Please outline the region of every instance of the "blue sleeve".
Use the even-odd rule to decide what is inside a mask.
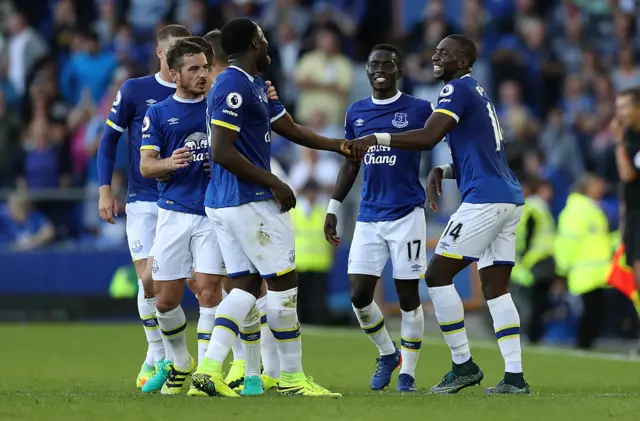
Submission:
[[[454,80],[442,88],[439,96],[438,103],[433,112],[439,112],[448,115],[458,121],[464,116],[465,106],[468,102],[469,89],[464,83],[459,83],[459,80]]]
[[[106,121],[107,126],[104,131],[99,146],[97,157],[98,174],[99,186],[110,185],[117,155],[117,144],[123,133],[128,126],[132,116],[132,109],[129,98],[130,85],[126,81],[117,94],[111,108],[110,113]]]
[[[428,101],[424,101],[424,102],[421,113],[421,117],[425,123],[432,114],[435,108],[435,107],[432,103]]]
[[[269,104],[270,120],[271,124],[286,114],[286,110],[283,104],[278,100],[270,100],[269,98]]]
[[[123,133],[128,127],[135,114],[135,107],[132,100],[133,92],[134,90],[129,81],[125,82],[117,93],[111,107],[109,115],[106,121],[107,125],[118,132]]]
[[[142,128],[142,137],[140,150],[153,150],[160,152],[165,148],[164,137],[162,134],[162,125],[157,113],[157,107],[153,106],[148,109],[143,121]]]
[[[242,81],[225,78],[220,83],[216,83],[210,93],[208,100],[208,110],[211,120],[211,124],[227,128],[231,130],[239,131],[241,130],[244,114],[244,109],[243,104],[245,100],[250,100],[253,94],[248,87],[247,84]]]
[[[351,120],[351,108],[350,106],[347,110],[345,117],[344,129],[345,133],[345,139],[348,140],[352,140],[356,138],[356,137],[353,130],[353,124]]]
[[[75,88],[75,61],[72,59],[70,59],[63,68],[60,77],[60,90],[64,98],[72,104],[76,104],[78,102],[79,96]]]

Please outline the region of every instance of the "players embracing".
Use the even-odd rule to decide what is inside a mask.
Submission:
[[[439,384],[430,389],[434,393],[454,393],[481,382],[483,373],[472,359],[464,324],[464,312],[462,302],[453,284],[453,277],[475,260],[478,264],[483,292],[492,317],[497,340],[505,363],[505,375],[497,386],[484,390],[489,394],[529,394],[529,387],[523,375],[520,339],[520,321],[518,312],[509,293],[508,284],[515,257],[515,230],[518,225],[524,201],[520,186],[507,164],[503,136],[494,107],[486,93],[471,76],[471,70],[477,55],[475,43],[463,35],[450,35],[440,42],[433,57],[434,76],[445,83],[433,113],[428,119],[424,128],[401,133],[381,132],[355,140],[348,145],[355,159],[363,159],[370,147],[379,146],[412,150],[431,150],[445,137],[451,151],[453,164],[433,169],[429,174],[428,191],[430,206],[436,211],[435,195],[441,193],[440,185],[442,178],[455,178],[462,195],[462,204],[452,216],[440,239],[434,256],[427,268],[426,279],[438,322],[452,353],[453,366]]]
[[[415,371],[424,332],[424,315],[419,295],[419,283],[426,269],[426,222],[424,208],[426,197],[425,190],[419,179],[421,152],[391,148],[387,146],[372,146],[364,157],[364,183],[360,208],[348,260],[348,270],[353,308],[362,329],[376,345],[380,355],[370,386],[372,390],[380,390],[389,385],[393,371],[401,365],[397,388],[401,392],[415,391]],[[373,48],[369,56],[366,70],[373,92],[372,96],[351,105],[348,109],[345,121],[345,138],[351,140],[378,132],[398,133],[403,131],[422,128],[433,111],[430,102],[404,94],[396,88],[403,71],[401,51],[390,44],[380,44]],[[386,329],[382,312],[373,299],[376,285],[389,258],[392,262],[394,279],[402,314],[401,337],[401,350],[397,349]],[[347,158],[342,165],[328,209],[325,224],[325,236],[332,245],[337,246],[341,242],[336,232],[338,208],[351,189],[360,169],[361,163]]]

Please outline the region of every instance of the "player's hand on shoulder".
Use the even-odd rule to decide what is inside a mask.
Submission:
[[[373,135],[368,135],[357,139],[353,141],[350,147],[351,153],[352,158],[357,161],[361,161],[364,157],[370,148],[377,145],[377,138]]]
[[[271,188],[271,192],[273,193],[275,200],[279,203],[281,212],[287,212],[296,206],[296,198],[291,188],[285,183],[278,179],[278,182],[276,186]]]
[[[336,247],[340,246],[340,239],[337,234],[337,226],[338,220],[336,215],[332,213],[327,213],[325,220],[324,228],[325,238],[330,244]]]
[[[437,213],[438,207],[436,201],[436,196],[442,196],[442,180],[444,175],[444,171],[440,167],[432,168],[428,175],[427,182],[427,195],[430,209]]]
[[[166,161],[168,166],[168,170],[174,171],[178,169],[187,167],[192,159],[192,155],[188,148],[185,147],[174,150],[171,156]]]
[[[265,82],[268,87],[267,91],[267,95],[270,100],[277,101],[279,100],[278,94],[275,87],[272,85],[271,81],[265,81]]]

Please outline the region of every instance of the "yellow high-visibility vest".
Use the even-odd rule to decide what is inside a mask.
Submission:
[[[324,225],[326,210],[322,207],[314,205],[311,211],[308,215],[299,207],[291,210],[290,214],[295,236],[296,262],[296,270],[300,272],[326,272],[330,270],[333,262],[333,247],[325,240],[324,231]]]
[[[558,222],[558,230],[555,243],[555,254],[556,270],[558,275],[567,277],[570,293],[577,295],[583,294],[606,285],[612,257],[612,252],[608,222],[606,216],[598,204],[588,197],[577,193],[572,193],[569,197],[566,205],[560,214]]]
[[[547,204],[544,200],[536,196],[530,196],[525,201],[523,208],[523,213],[516,231],[516,263],[512,272],[512,279],[514,282],[524,286],[530,286],[534,280],[531,271],[532,267],[537,263],[546,258],[553,256],[554,252],[555,232],[555,222]],[[534,231],[531,235],[530,247],[526,250],[527,228],[527,221],[532,217],[535,222]]]

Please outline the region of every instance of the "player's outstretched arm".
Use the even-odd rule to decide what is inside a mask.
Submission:
[[[311,149],[332,151],[344,155],[348,155],[349,153],[345,146],[345,141],[341,139],[331,139],[317,134],[307,128],[296,123],[288,112],[283,115],[272,123],[272,130],[292,142]]]
[[[163,178],[175,171],[181,168],[187,167],[191,161],[192,156],[188,148],[184,147],[174,150],[170,158],[159,159],[159,152],[153,149],[144,149],[140,151],[140,171],[142,176],[148,178]]]
[[[238,136],[238,132],[215,124],[211,124],[211,157],[213,161],[235,175],[239,178],[252,183],[265,186],[271,190],[284,213],[295,207],[296,201],[295,196],[289,186],[284,183],[277,177],[270,172],[263,169],[253,164],[233,146]]]
[[[378,133],[358,139],[348,146],[351,148],[352,156],[357,160],[361,160],[371,146],[380,145],[395,148],[411,150],[431,150],[456,126],[457,122],[452,116],[436,111],[428,118],[424,128],[400,133]]]
[[[348,194],[352,187],[357,177],[360,167],[360,163],[349,159],[345,159],[339,173],[334,190],[327,211],[324,228],[325,236],[326,240],[331,244],[335,246],[340,246],[340,239],[337,234],[337,212],[341,204]]]

